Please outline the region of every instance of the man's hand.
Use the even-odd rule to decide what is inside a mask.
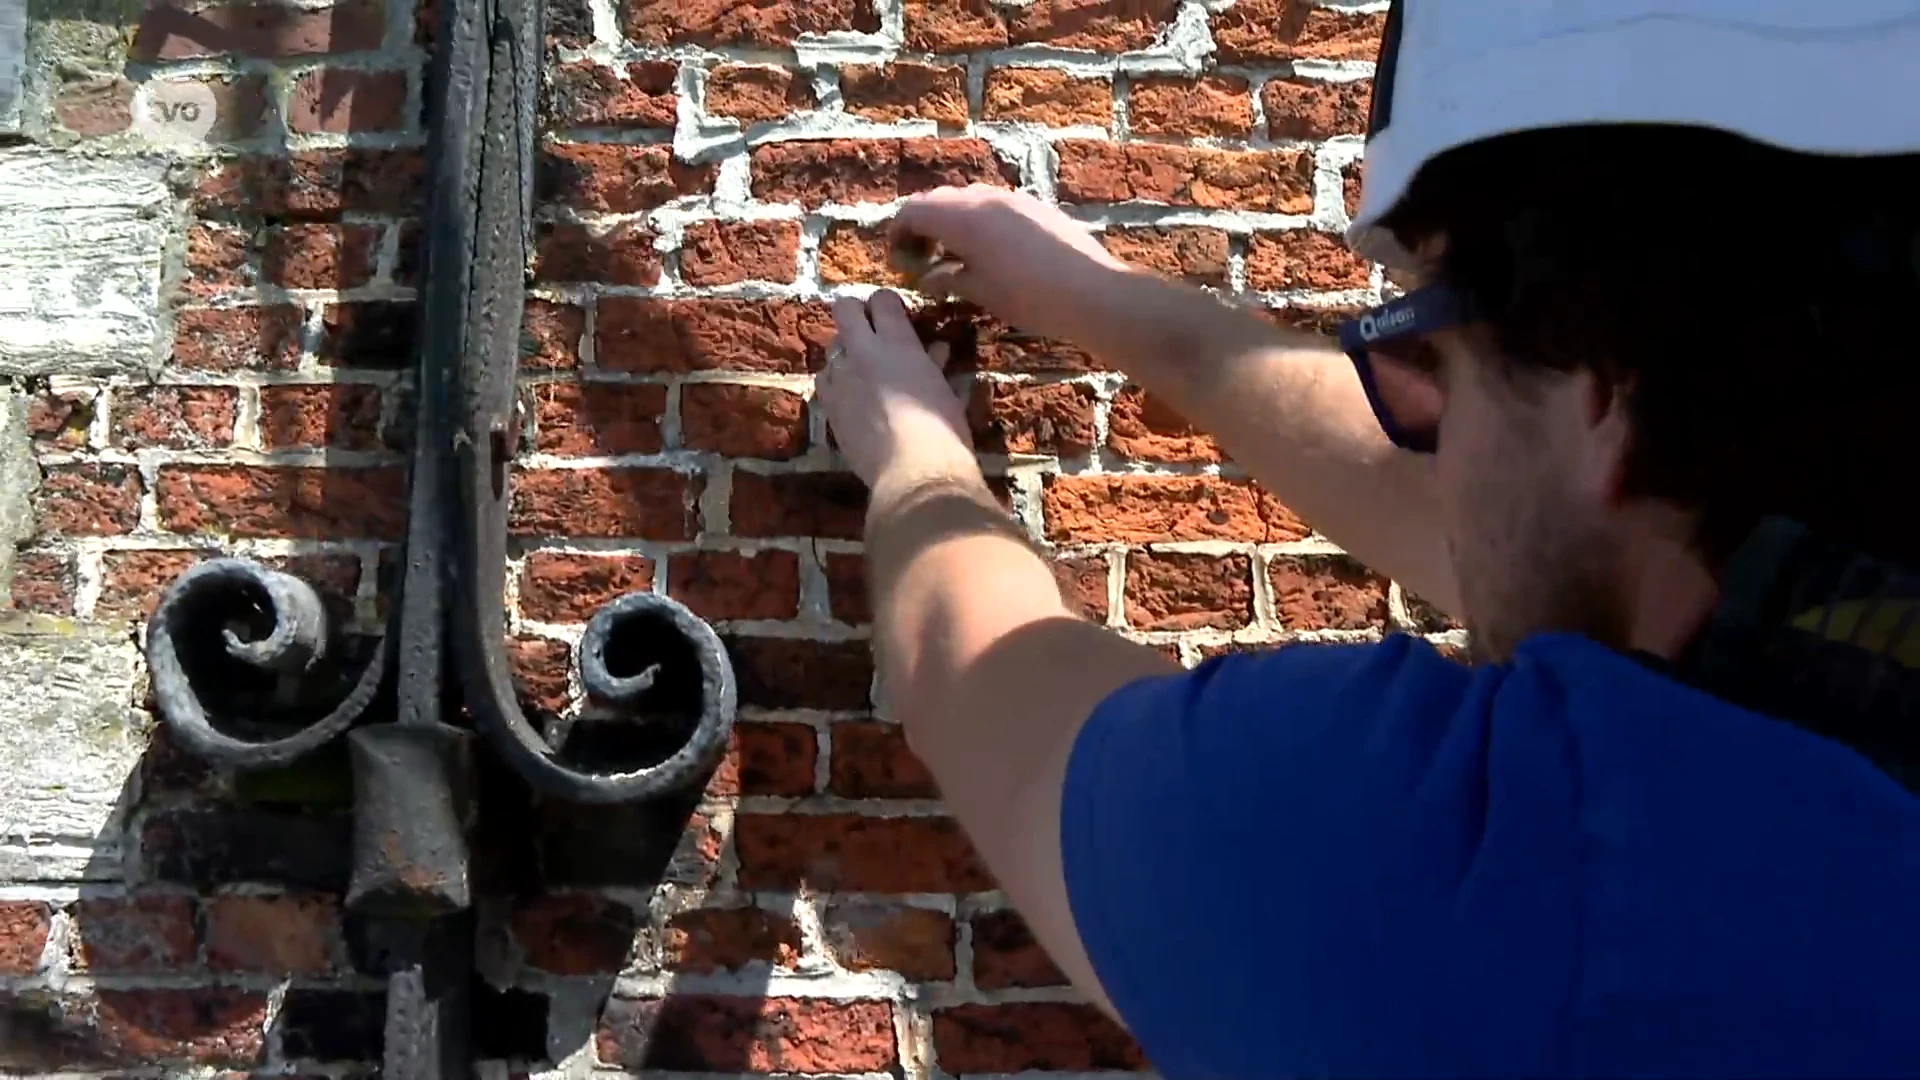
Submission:
[[[841,453],[853,471],[871,488],[883,480],[936,474],[978,472],[963,405],[944,380],[941,356],[931,355],[922,345],[899,295],[882,289],[865,302],[845,297],[833,305],[838,336],[827,367],[816,380],[816,394]]]

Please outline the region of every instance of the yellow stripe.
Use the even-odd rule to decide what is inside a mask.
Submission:
[[[1864,650],[1888,656],[1903,667],[1920,668],[1920,615],[1911,615],[1919,600],[1856,600],[1841,603],[1832,609],[1832,617],[1824,635],[1826,640],[1848,643]],[[1796,629],[1818,634],[1827,618],[1827,607],[1809,609],[1793,619],[1790,624]],[[1900,631],[1900,640],[1892,640],[1896,631]]]

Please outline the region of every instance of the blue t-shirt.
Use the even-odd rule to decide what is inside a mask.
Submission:
[[[1577,635],[1542,635],[1526,642],[1510,663],[1469,669],[1402,635],[1374,645],[1300,645],[1215,659],[1188,672],[1136,681],[1102,702],[1077,740],[1067,775],[1061,837],[1068,890],[1081,938],[1112,1002],[1167,1080],[1293,1076],[1920,1077],[1920,802],[1853,751],[1777,720],[1725,704]]]

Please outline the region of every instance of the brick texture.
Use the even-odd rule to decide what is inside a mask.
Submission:
[[[1045,191],[1097,224],[1098,241],[1131,266],[1207,288],[1284,326],[1319,331],[1373,295],[1375,274],[1338,239],[1354,206],[1380,13],[1302,0],[808,0],[549,0],[536,167],[535,235],[520,348],[520,443],[510,484],[509,668],[523,703],[539,722],[572,719],[572,738],[645,739],[581,702],[572,643],[600,607],[630,592],[665,593],[714,623],[736,665],[741,718],[694,806],[517,804],[488,789],[476,847],[514,886],[485,904],[485,938],[502,980],[475,1030],[516,1075],[551,1072],[558,1052],[594,1073],[1037,1075],[1149,1069],[1128,1037],[1082,1002],[995,885],[900,726],[877,712],[862,532],[867,497],[825,439],[810,385],[833,337],[830,298],[853,287],[902,284],[885,260],[885,218],[896,199],[951,183]],[[18,610],[132,631],[175,576],[204,557],[243,548],[314,583],[343,626],[387,613],[402,554],[423,257],[429,49],[443,0],[177,0],[147,5],[128,40],[132,70],[42,71],[39,129],[109,153],[143,149],[131,124],[143,80],[203,82],[220,107],[203,151],[177,155],[184,215],[164,301],[170,336],[152,376],[36,383],[26,417],[39,476],[6,601]],[[364,928],[343,902],[353,847],[345,761],[326,759],[262,777],[227,777],[186,756],[160,732],[130,780],[125,881],[0,881],[0,975],[60,995],[30,1072],[373,1076],[384,1034]],[[1070,608],[1187,663],[1296,638],[1457,633],[1426,605],[1336,552],[1175,409],[1096,356],[980,317],[934,320],[971,385],[966,414],[1003,502],[1040,545]],[[845,61],[800,63],[823,34]],[[548,1030],[580,1003],[592,1017]]]

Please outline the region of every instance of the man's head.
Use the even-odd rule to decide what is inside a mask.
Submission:
[[[1389,387],[1386,396],[1432,406],[1437,446],[1433,463],[1466,616],[1482,653],[1501,658],[1531,632],[1580,631],[1612,645],[1676,653],[1712,606],[1717,572],[1763,516],[1790,515],[1826,536],[1891,558],[1920,559],[1920,536],[1903,504],[1914,471],[1908,431],[1920,409],[1920,155],[1855,159],[1797,154],[1698,127],[1565,127],[1478,142],[1429,161],[1381,225],[1421,258],[1417,283],[1457,305],[1420,351],[1382,349],[1382,378],[1405,379],[1409,359],[1421,367],[1415,389]]]

